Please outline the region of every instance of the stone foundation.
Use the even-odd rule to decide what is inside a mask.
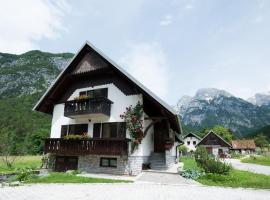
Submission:
[[[143,156],[129,156],[131,157],[125,156],[117,156],[97,155],[89,155],[85,156],[79,156],[78,163],[78,170],[88,173],[104,173],[122,175],[126,174],[127,175],[138,175],[142,170],[142,164],[147,162],[149,157]],[[100,159],[101,157],[110,158],[117,158],[117,167],[101,167],[100,164]]]
[[[165,152],[165,159],[166,167],[169,167],[176,163],[176,156],[171,156],[171,152],[167,150]]]

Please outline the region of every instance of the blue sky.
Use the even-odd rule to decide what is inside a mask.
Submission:
[[[33,0],[1,1],[0,14],[0,52],[21,53],[34,49],[52,52],[76,52],[87,39],[171,105],[175,104],[182,95],[194,95],[197,89],[205,87],[213,87],[226,90],[231,93],[242,98],[248,98],[258,92],[270,91],[270,1],[264,0],[174,0],[169,1],[159,0],[136,0],[132,1],[118,0],[113,1],[95,0],[53,1]]]

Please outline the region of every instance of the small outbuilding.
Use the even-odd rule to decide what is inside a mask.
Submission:
[[[247,154],[254,153],[256,149],[256,146],[254,140],[233,140],[232,143],[232,150],[237,153],[243,154]]]
[[[206,147],[207,150],[209,154],[213,154],[215,156],[223,157],[227,157],[228,154],[230,149],[232,146],[220,136],[214,132],[212,131],[210,131],[207,135],[203,137],[201,141],[199,142],[197,146],[202,146]]]

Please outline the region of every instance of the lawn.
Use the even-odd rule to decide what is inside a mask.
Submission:
[[[53,172],[55,173],[51,173],[47,176],[40,177],[36,176],[33,176],[35,177],[29,179],[26,183],[129,183],[132,181],[118,180],[108,179],[98,178],[94,178],[77,176],[72,174],[65,173],[61,173]]]
[[[4,162],[2,157],[0,157],[0,174],[5,173],[11,173],[15,172],[19,169],[30,168],[35,169],[40,167],[41,165],[41,160],[42,156],[20,156],[16,157],[12,168],[8,168]]]
[[[206,174],[200,177],[196,180],[202,184],[212,186],[236,187],[251,188],[255,188],[270,189],[270,176],[259,174],[257,174],[250,172],[233,169],[232,170],[229,175],[211,174]],[[185,170],[189,169],[193,169],[196,170],[200,169],[197,165],[195,159],[192,157],[185,157],[180,159],[182,160],[180,161],[184,162],[184,168]]]
[[[251,157],[241,159],[241,162],[248,163],[258,164],[261,165],[270,166],[270,156],[249,156]]]
[[[200,170],[200,169],[197,165],[195,159],[191,157],[182,157],[181,156],[180,161],[184,163],[183,169],[186,170],[191,169]]]

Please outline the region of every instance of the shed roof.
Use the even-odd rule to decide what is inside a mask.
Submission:
[[[233,140],[232,143],[232,148],[235,149],[255,149],[256,147],[254,140]]]

